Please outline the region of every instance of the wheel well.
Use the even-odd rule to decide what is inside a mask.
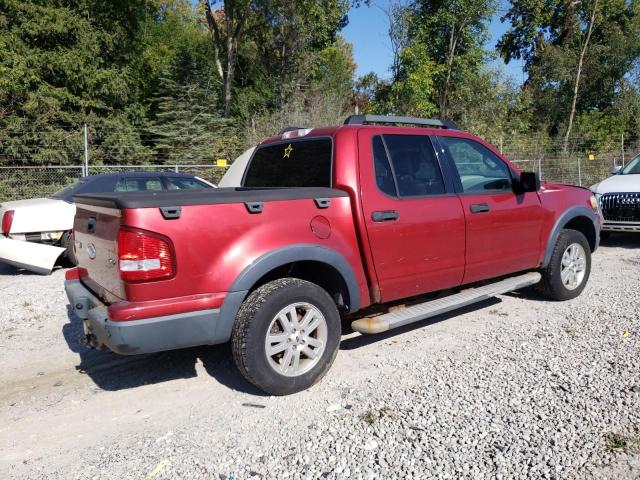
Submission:
[[[347,309],[351,305],[350,301],[348,288],[346,283],[339,271],[330,265],[322,262],[314,261],[299,261],[280,266],[269,272],[262,277],[251,287],[250,292],[269,282],[280,278],[291,277],[311,282],[319,286],[328,292],[340,309]]]
[[[573,218],[565,224],[563,228],[575,230],[579,231],[584,234],[588,241],[592,252],[596,249],[596,233],[594,225],[592,220],[587,217],[583,216],[578,216]]]

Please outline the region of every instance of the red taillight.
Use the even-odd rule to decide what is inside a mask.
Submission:
[[[75,280],[79,280],[79,269],[76,267],[70,269],[65,272],[65,280],[70,281]]]
[[[14,210],[9,210],[4,213],[2,221],[2,233],[7,236],[10,232],[12,224],[14,217]]]
[[[118,256],[120,276],[123,281],[136,282],[165,279],[172,277],[175,271],[172,250],[169,240],[165,237],[149,232],[131,229],[120,229],[118,239]]]
[[[70,269],[65,272],[65,280],[70,281],[76,280],[80,280],[82,278],[87,276],[87,270],[84,268],[80,267],[76,267]]]

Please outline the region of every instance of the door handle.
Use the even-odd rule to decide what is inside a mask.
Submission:
[[[398,212],[394,210],[390,210],[388,211],[374,211],[371,215],[372,220],[375,222],[379,222],[394,221],[398,220],[399,216]]]
[[[480,213],[489,212],[491,207],[487,204],[471,204],[470,209],[471,213]]]

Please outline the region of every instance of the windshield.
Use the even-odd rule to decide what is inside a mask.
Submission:
[[[640,174],[640,155],[637,155],[621,172],[621,174]]]
[[[59,190],[49,197],[51,198],[60,199],[69,202],[71,202],[74,194],[79,190],[81,186],[87,182],[81,181],[77,181]]]

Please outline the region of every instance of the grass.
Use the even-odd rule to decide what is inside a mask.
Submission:
[[[640,437],[622,434],[616,432],[612,432],[607,435],[607,447],[612,451],[626,451],[631,448],[636,447],[640,447]]]
[[[378,418],[375,412],[371,410],[368,410],[363,413],[360,416],[361,419],[370,426],[374,424],[377,420]]]
[[[376,410],[372,410],[370,409],[360,414],[360,419],[364,422],[370,426],[376,423],[380,419],[386,416],[391,416],[391,411],[388,406],[383,406]]]

